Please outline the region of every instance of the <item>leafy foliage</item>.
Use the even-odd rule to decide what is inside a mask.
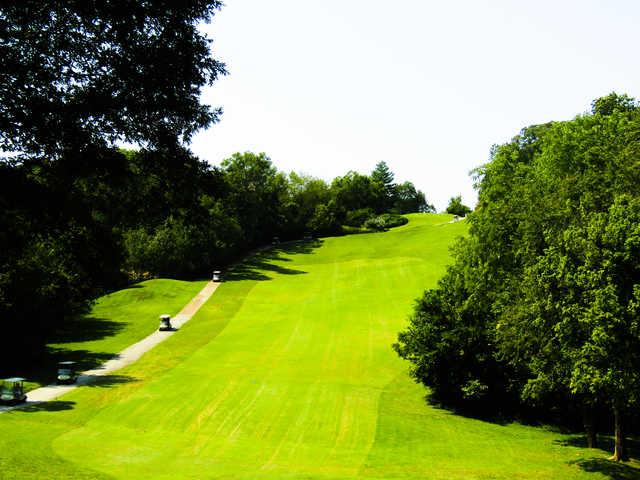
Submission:
[[[468,207],[462,203],[462,199],[460,195],[451,198],[449,204],[446,209],[446,213],[461,216],[465,216],[473,211]]]
[[[177,210],[193,204],[190,191],[179,182],[199,175],[193,171],[202,168],[180,147],[195,131],[216,121],[220,112],[200,103],[200,90],[224,73],[224,65],[210,56],[210,42],[198,29],[198,22],[209,21],[221,4],[215,0],[190,2],[179,6],[169,2],[25,2],[4,2],[0,8],[0,54],[3,59],[3,73],[0,77],[0,150],[13,153],[0,161],[0,272],[0,316],[3,330],[13,341],[0,351],[0,365],[9,369],[18,352],[36,357],[42,354],[42,340],[57,322],[86,308],[89,300],[100,292],[124,283],[122,232],[139,226],[154,227],[171,215],[167,203]],[[121,139],[154,148],[132,158],[118,151],[113,145]],[[170,188],[162,184],[176,181]]]
[[[395,227],[403,225],[408,223],[408,219],[400,215],[394,214],[383,214],[378,216],[372,217],[365,221],[363,225],[366,228],[376,230],[384,230]]]
[[[8,155],[0,160],[0,318],[4,332],[15,341],[0,351],[0,369],[13,367],[17,351],[40,356],[45,338],[56,325],[83,311],[97,295],[136,280],[158,276],[189,277],[209,275],[212,269],[223,267],[251,248],[270,242],[274,235],[286,240],[304,236],[340,234],[349,213],[360,209],[380,215],[392,207],[393,174],[381,165],[379,178],[350,172],[330,183],[304,175],[279,173],[265,153],[236,153],[215,168],[195,158],[186,147],[194,132],[217,121],[222,110],[199,103],[201,90],[225,73],[225,65],[211,56],[212,41],[203,34],[198,24],[210,21],[223,3],[216,0],[199,0],[178,4],[169,1],[43,2],[28,0],[0,4],[0,54],[4,65],[0,81],[0,150]],[[138,150],[120,150],[115,146],[123,141],[139,145]]]
[[[609,405],[616,417],[616,458],[622,458],[622,437],[618,428],[620,416],[639,404],[640,336],[638,331],[640,203],[637,188],[640,177],[637,162],[640,152],[640,110],[633,98],[613,94],[594,101],[592,112],[569,121],[528,127],[509,143],[493,148],[491,162],[476,171],[480,186],[478,207],[469,220],[471,236],[454,251],[456,261],[435,291],[430,291],[416,309],[409,329],[399,335],[398,353],[414,363],[413,372],[416,379],[434,388],[437,394],[460,401],[479,392],[507,396],[517,390],[523,399],[544,405],[562,398],[594,405]],[[444,364],[455,365],[453,376],[443,381],[437,372]],[[461,351],[472,358],[469,362],[459,357]]]
[[[161,1],[126,2],[118,0],[106,2],[87,2],[80,0],[57,2],[24,1],[4,2],[0,10],[0,55],[3,59],[3,73],[0,86],[0,148],[5,151],[23,152],[57,158],[71,148],[110,144],[119,139],[157,147],[174,145],[178,139],[188,140],[195,131],[216,121],[221,112],[200,103],[199,95],[202,87],[211,84],[225,72],[224,65],[209,55],[210,41],[197,29],[198,22],[210,20],[222,3],[216,0],[193,1],[176,6],[175,2]]]
[[[348,212],[344,221],[345,225],[356,227],[361,227],[366,222],[370,219],[375,216],[374,211],[370,208],[364,208]]]
[[[428,204],[424,193],[419,190],[417,190],[413,183],[407,181],[395,186],[394,195],[393,211],[400,214],[413,213],[419,212],[426,213],[435,213],[435,206]]]

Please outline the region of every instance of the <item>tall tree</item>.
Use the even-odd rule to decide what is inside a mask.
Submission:
[[[222,2],[215,0],[200,0],[177,4],[166,0],[133,2],[118,0],[102,2],[25,0],[18,2],[4,2],[0,8],[0,56],[3,60],[3,71],[0,77],[0,150],[57,158],[70,148],[78,149],[88,145],[106,145],[121,140],[157,147],[166,147],[189,139],[195,131],[217,121],[220,111],[200,103],[200,90],[225,72],[224,65],[210,56],[210,42],[198,28],[200,22],[210,20]]]
[[[640,302],[640,277],[638,247],[640,240],[640,198],[636,189],[640,181],[637,159],[640,155],[640,110],[633,98],[613,94],[594,101],[592,112],[568,121],[527,127],[509,143],[493,148],[491,161],[477,171],[480,188],[478,206],[470,221],[470,237],[455,251],[455,262],[437,289],[428,293],[418,306],[409,330],[399,336],[398,352],[413,362],[416,378],[440,391],[451,392],[460,400],[470,391],[465,385],[475,378],[472,391],[482,391],[483,384],[490,392],[497,378],[510,379],[503,387],[505,395],[517,388],[523,399],[544,403],[561,398],[590,405],[608,405],[615,417],[616,444],[613,459],[624,459],[624,417],[640,401],[638,306]],[[448,363],[456,365],[454,380],[438,382],[433,369]],[[472,362],[459,362],[458,351],[477,359]],[[447,331],[446,335],[431,335],[437,328]],[[481,338],[479,344],[468,341]],[[475,368],[484,364],[493,368]]]
[[[331,193],[338,209],[342,211],[342,220],[347,212],[367,208],[372,208],[378,213],[382,213],[384,200],[385,196],[384,185],[374,181],[368,176],[360,174],[354,171],[350,171],[345,175],[341,177],[336,177],[331,184]]]
[[[251,152],[236,153],[222,162],[221,166],[224,173],[229,193],[228,199],[244,232],[247,244],[252,246],[265,241],[270,241],[273,236],[279,233],[286,220],[282,207],[289,192],[286,176],[275,168],[265,153],[256,154]]]
[[[434,213],[435,209],[432,204],[428,204],[424,193],[416,188],[413,183],[407,181],[395,186],[395,196],[393,208],[396,212],[400,214],[420,212],[427,213]]]
[[[396,186],[394,182],[394,175],[388,166],[385,161],[379,161],[376,165],[370,177],[373,181],[383,186],[384,192],[384,200],[383,204],[379,210],[382,211],[389,211],[393,206],[396,196]]]
[[[465,216],[472,211],[470,208],[462,203],[462,199],[460,195],[450,198],[449,204],[446,209],[446,213],[461,216]]]
[[[114,145],[122,140],[161,150],[181,168],[181,147],[195,131],[216,121],[221,111],[200,103],[200,90],[225,72],[224,65],[210,56],[210,42],[198,27],[201,22],[210,20],[222,2],[211,0],[185,2],[108,0],[103,2],[26,0],[0,3],[0,152],[12,153],[0,161],[0,272],[0,318],[4,332],[15,340],[0,352],[0,368],[11,366],[18,351],[37,356],[42,335],[64,316],[77,312],[102,288],[111,288],[118,280],[123,258],[117,221],[124,218],[119,205],[128,185],[126,157]]]

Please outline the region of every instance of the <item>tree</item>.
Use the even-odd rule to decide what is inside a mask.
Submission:
[[[537,398],[554,391],[564,390],[587,405],[606,404],[614,412],[616,437],[615,460],[624,458],[622,419],[638,399],[637,362],[635,355],[638,338],[634,318],[634,290],[640,281],[633,254],[628,249],[637,242],[636,234],[640,220],[634,210],[638,200],[636,185],[640,178],[634,164],[640,149],[637,134],[640,124],[640,110],[628,108],[630,102],[623,97],[621,107],[613,106],[610,96],[605,99],[608,106],[606,115],[595,109],[593,114],[580,116],[569,122],[559,122],[547,127],[530,171],[520,183],[528,185],[529,195],[516,191],[509,202],[512,207],[529,210],[520,217],[518,230],[527,235],[510,236],[511,248],[523,261],[521,276],[506,289],[500,316],[499,345],[504,355],[513,364],[525,365],[529,372],[523,393],[526,397]],[[507,213],[501,219],[513,217]]]
[[[403,358],[411,362],[410,374],[416,381],[430,388],[434,399],[446,404],[479,412],[488,410],[513,409],[514,397],[517,401],[518,391],[512,387],[517,381],[517,373],[495,355],[494,326],[491,308],[492,280],[485,271],[478,271],[476,264],[469,262],[469,258],[474,258],[482,247],[472,238],[460,240],[453,249],[455,263],[450,266],[436,288],[428,290],[417,300],[406,330],[398,334],[398,342],[393,345],[394,350]]]
[[[610,115],[616,112],[632,112],[638,108],[638,102],[625,94],[620,95],[614,92],[613,92],[606,96],[595,99],[592,103],[592,114]]]
[[[463,204],[462,205],[462,200],[460,195],[451,198],[447,207],[446,212],[447,213],[460,216],[465,216],[473,210]]]
[[[216,0],[199,0],[178,5],[171,1],[131,2],[120,0],[88,3],[84,1],[46,2],[26,0],[6,3],[0,7],[0,56],[3,60],[3,74],[0,79],[0,146],[1,150],[58,158],[66,151],[92,145],[109,145],[119,140],[159,147],[173,146],[181,140],[186,142],[195,131],[216,121],[221,111],[200,103],[200,90],[225,73],[224,65],[210,56],[210,42],[198,29],[198,23],[210,20],[222,3]]]
[[[393,209],[400,214],[420,212],[425,213],[434,213],[435,209],[432,205],[427,203],[425,195],[423,192],[416,189],[412,182],[406,182],[396,185],[395,190],[395,199]]]
[[[534,346],[529,364],[532,376],[524,392],[536,396],[538,390],[547,391],[554,378],[564,381],[572,393],[592,401],[603,400],[611,406],[615,419],[615,446],[614,459],[619,460],[625,457],[622,417],[637,402],[640,389],[640,331],[637,320],[640,316],[640,199],[622,196],[615,199],[607,212],[592,213],[578,225],[568,227],[561,238],[545,252],[525,274],[524,299],[528,312],[521,321],[504,322],[511,334],[526,321]]]
[[[120,271],[124,258],[121,232],[124,224],[153,222],[142,214],[134,219],[122,205],[133,205],[137,191],[130,180],[136,177],[126,156],[114,146],[123,139],[161,152],[172,173],[194,165],[185,159],[183,146],[195,131],[216,121],[221,111],[200,103],[200,89],[225,73],[224,65],[210,56],[210,41],[198,30],[199,22],[209,21],[222,3],[215,0],[177,4],[168,1],[46,2],[27,0],[19,2],[4,2],[0,7],[0,57],[4,60],[0,82],[0,151],[15,154],[0,160],[0,304],[3,331],[15,340],[0,352],[1,368],[12,366],[15,351],[37,356],[48,331],[66,316],[80,312],[95,295],[124,281]],[[189,189],[175,194],[182,206],[190,203]],[[163,222],[169,212],[153,212],[153,221]],[[152,213],[154,199],[137,212]]]
[[[341,224],[339,218],[339,213],[334,201],[332,200],[325,204],[321,204],[317,205],[313,215],[307,223],[307,228],[317,235],[334,235],[341,232]]]
[[[394,175],[388,166],[385,161],[379,161],[376,165],[371,175],[372,180],[376,181],[384,185],[387,190],[391,193],[394,183]]]
[[[640,153],[640,111],[634,99],[613,94],[593,102],[593,112],[566,122],[556,122],[524,128],[511,142],[493,148],[490,162],[476,171],[479,188],[478,206],[470,219],[470,236],[454,251],[454,263],[436,290],[427,293],[416,309],[408,330],[399,334],[398,353],[411,361],[416,379],[463,402],[466,392],[492,391],[507,397],[517,390],[524,401],[544,406],[581,402],[587,408],[607,406],[613,412],[616,441],[613,459],[624,459],[624,417],[637,406],[640,398],[638,309],[640,294],[639,246],[640,238],[640,198],[636,189],[640,179],[636,161]],[[455,365],[450,379],[438,376],[437,369],[443,364]],[[585,424],[591,446],[595,438],[595,432],[588,420]],[[459,351],[474,361],[460,361]]]
[[[372,208],[378,213],[382,212],[381,208],[384,203],[385,193],[383,184],[373,181],[370,177],[351,171],[342,177],[336,177],[331,184],[331,193],[334,200],[342,222],[347,212],[367,208]]]
[[[377,163],[370,176],[371,180],[380,184],[383,186],[385,194],[385,203],[383,210],[387,211],[392,207],[396,193],[394,179],[394,175],[385,162],[383,161]]]
[[[268,241],[283,228],[286,218],[282,210],[283,200],[288,196],[288,186],[286,176],[278,172],[265,153],[256,154],[251,152],[233,154],[230,158],[224,160],[221,165],[229,194],[227,199],[244,233],[247,245],[252,246]]]
[[[323,180],[306,175],[291,172],[288,179],[289,197],[289,201],[285,208],[287,211],[287,219],[288,225],[287,232],[289,236],[298,238],[308,230],[307,224],[315,214],[317,207],[322,204],[327,204],[330,199],[330,193],[328,185]]]

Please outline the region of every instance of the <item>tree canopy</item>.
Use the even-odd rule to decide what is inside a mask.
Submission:
[[[96,2],[73,0],[62,2],[25,0],[18,2],[4,2],[0,9],[0,56],[3,60],[3,72],[0,78],[0,148],[5,151],[44,155],[54,159],[70,148],[76,149],[92,145],[110,145],[120,140],[156,147],[164,147],[188,140],[195,131],[216,121],[221,111],[199,103],[201,87],[211,84],[225,71],[224,65],[210,56],[210,41],[198,29],[199,22],[209,21],[222,3],[216,0],[192,1],[178,4],[168,1],[148,1],[130,2],[119,0]]]
[[[639,404],[640,334],[638,323],[640,276],[638,253],[640,227],[637,160],[640,153],[640,109],[635,101],[624,95],[612,94],[594,101],[591,113],[578,116],[574,120],[527,127],[509,143],[493,148],[491,161],[476,171],[479,183],[479,201],[475,212],[469,216],[470,238],[461,241],[454,253],[455,261],[435,290],[428,292],[417,305],[408,330],[401,333],[395,350],[413,363],[413,377],[431,387],[443,398],[468,404],[490,398],[495,406],[517,394],[525,401],[548,406],[563,399],[594,406],[606,406],[614,413],[616,436],[615,459],[624,458],[622,418]],[[453,374],[445,377],[440,370],[453,364]]]
[[[134,224],[141,235],[161,223],[176,234],[184,223],[184,208],[195,206],[194,194],[207,182],[199,181],[190,189],[184,184],[208,175],[183,147],[195,131],[216,121],[221,111],[200,103],[200,89],[225,73],[224,65],[210,55],[210,42],[198,28],[200,22],[209,21],[222,3],[214,0],[180,3],[162,1],[48,2],[26,0],[0,4],[0,56],[4,62],[0,78],[0,150],[6,154],[0,161],[0,319],[4,333],[13,340],[0,354],[0,363],[13,360],[15,352],[37,356],[43,337],[61,318],[80,312],[96,294],[126,281],[126,254],[123,247]],[[121,140],[149,147],[138,155],[128,157],[114,145]]]
[[[390,214],[424,210],[426,196],[407,181],[399,191],[390,168],[381,162],[371,176],[351,171],[329,183],[303,174],[279,172],[265,153],[234,153],[217,168],[199,160],[187,148],[193,133],[218,121],[222,110],[201,103],[201,90],[226,73],[224,64],[212,56],[212,41],[200,30],[201,22],[210,22],[223,2],[206,0],[177,3],[164,0],[126,2],[122,0],[46,2],[27,0],[0,4],[0,56],[4,61],[0,79],[0,239],[0,322],[4,335],[13,340],[0,351],[0,373],[14,374],[17,363],[37,362],[52,331],[69,319],[82,313],[97,295],[135,281],[158,276],[183,278],[210,275],[212,270],[226,266],[251,249],[271,242],[274,235],[286,240],[318,235],[343,234],[348,223],[357,231],[383,230],[407,221]],[[137,146],[129,151],[120,148],[123,141]]]
[[[446,213],[461,216],[465,216],[473,211],[467,206],[462,203],[462,197],[460,195],[451,198],[448,205],[446,209]]]

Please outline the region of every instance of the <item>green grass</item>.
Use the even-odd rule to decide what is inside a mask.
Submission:
[[[77,390],[56,402],[0,415],[0,478],[247,479],[339,479],[362,478],[397,479],[582,479],[637,478],[636,462],[620,466],[605,461],[606,453],[570,446],[573,438],[545,429],[517,425],[499,425],[462,417],[428,405],[424,400],[425,391],[407,377],[407,365],[389,348],[412,308],[413,301],[425,287],[434,286],[448,260],[448,245],[467,230],[464,221],[448,225],[449,215],[413,215],[409,224],[387,232],[326,239],[320,242],[289,246],[262,254],[235,271],[188,324],[133,365],[119,372],[117,381]]]
[[[58,361],[69,360],[77,361],[79,370],[87,370],[97,366],[132,344],[147,336],[157,329],[159,322],[159,315],[165,313],[175,315],[205,286],[205,281],[193,282],[165,279],[156,279],[139,283],[125,289],[103,296],[96,301],[88,314],[66,324],[64,329],[55,333],[52,342],[47,345],[47,356],[44,362],[46,366],[35,372],[26,372],[26,376],[33,381],[27,382],[27,388],[31,389],[54,381]]]

